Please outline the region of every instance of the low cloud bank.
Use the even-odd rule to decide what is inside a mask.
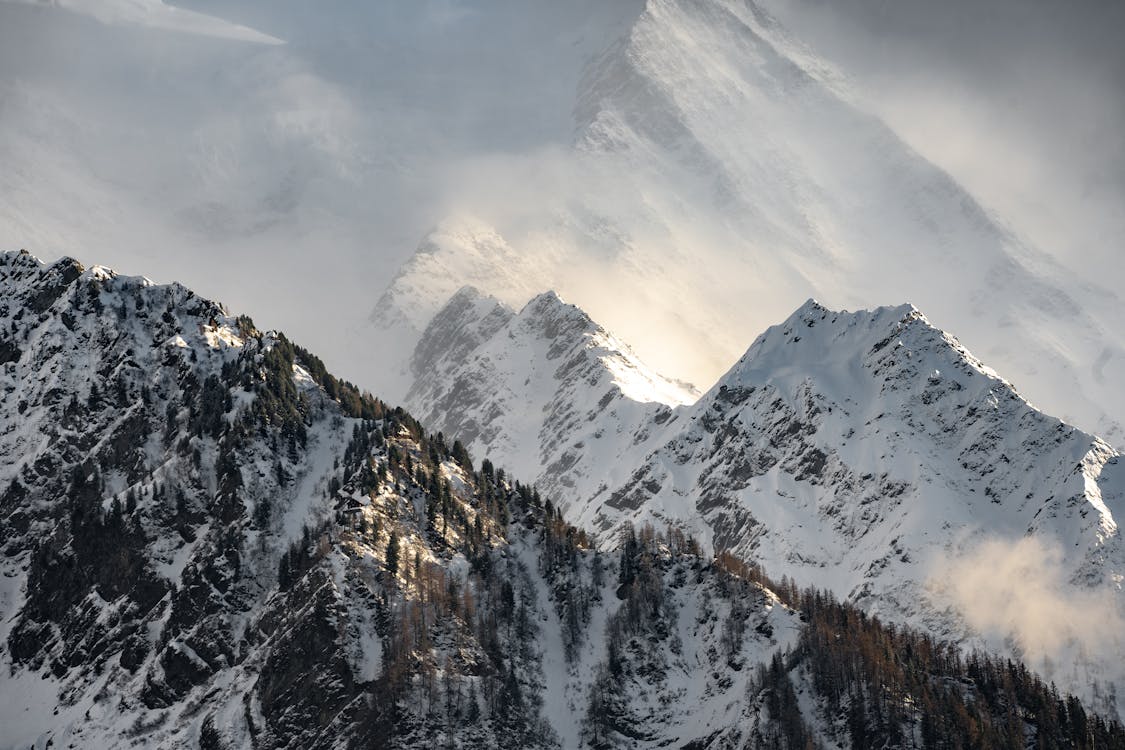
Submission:
[[[1101,662],[1111,668],[1122,657],[1125,619],[1113,594],[1107,590],[1092,590],[1070,583],[1065,576],[1061,546],[1031,537],[1016,540],[988,539],[968,554],[942,561],[934,577],[937,589],[950,598],[969,626],[988,641],[1010,643],[1028,665],[1043,672],[1046,678],[1058,680],[1063,687],[1079,668],[1084,672]]]

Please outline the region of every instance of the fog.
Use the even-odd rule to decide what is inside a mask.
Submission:
[[[995,538],[987,539],[970,552],[947,559],[937,566],[933,582],[948,597],[972,630],[994,644],[1011,643],[1029,666],[1042,670],[1048,680],[1087,682],[1086,676],[1072,675],[1076,661],[1082,661],[1084,670],[1101,659],[1110,668],[1124,647],[1125,620],[1109,590],[1091,591],[1068,580],[1062,568],[1063,553],[1057,545],[1031,536],[1013,540]]]
[[[180,281],[318,349],[336,370],[356,379],[354,328],[367,317],[381,290],[428,229],[450,211],[452,176],[474,160],[504,164],[571,143],[573,93],[588,49],[600,49],[628,12],[628,4],[526,2],[460,3],[273,2],[183,3],[189,15],[154,0],[143,3],[73,1],[56,4],[0,2],[0,193],[0,247],[27,249],[48,260],[66,254],[159,281]]]

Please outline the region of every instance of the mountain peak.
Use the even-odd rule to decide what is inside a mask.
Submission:
[[[447,306],[452,303],[470,303],[482,299],[496,299],[491,295],[487,294],[471,284],[466,284],[457,290],[446,304]]]
[[[860,319],[865,318],[880,322],[893,321],[905,323],[911,320],[921,320],[929,324],[925,317],[917,307],[910,303],[882,306],[867,310],[850,311],[846,310],[834,310],[821,303],[816,298],[809,298],[800,306],[781,324],[782,328],[795,327],[797,323],[811,327],[818,322],[830,317],[835,321],[844,316]]]
[[[528,302],[526,307],[531,308],[539,307],[544,308],[552,306],[572,306],[562,300],[556,291],[552,289],[539,293]]]
[[[538,292],[517,315],[497,300],[463,289],[436,315],[414,351],[416,381],[406,397],[408,407],[446,435],[458,435],[471,452],[541,479],[544,491],[581,480],[567,476],[567,467],[577,464],[579,454],[620,449],[619,440],[631,445],[647,441],[653,433],[646,426],[661,414],[667,420],[671,407],[694,402],[699,395],[691,386],[671,381],[648,369],[628,347],[594,322],[583,310],[564,301],[555,291]],[[567,497],[581,493],[571,484]],[[547,419],[541,430],[537,420]]]
[[[379,353],[364,367],[373,386],[393,401],[402,398],[410,387],[411,354],[420,342],[424,331],[455,294],[467,286],[483,289],[507,306],[520,307],[545,285],[545,273],[529,256],[514,249],[497,230],[483,221],[467,215],[456,215],[441,222],[426,235],[379,298],[369,318],[374,344],[370,351]]]
[[[63,256],[54,261],[46,262],[24,248],[17,251],[6,251],[0,252],[0,267],[4,272],[0,278],[7,279],[10,275],[25,271],[41,271],[51,274],[59,274],[67,276],[76,276],[87,270],[80,262],[69,256]]]
[[[830,398],[854,398],[858,392],[874,396],[887,389],[913,392],[931,387],[926,383],[942,382],[945,387],[975,393],[984,391],[1031,406],[1012,384],[970,352],[956,337],[934,326],[912,303],[857,311],[833,311],[810,299],[782,323],[769,328],[755,340],[740,360],[716,383],[711,392],[767,383],[792,391],[800,380],[811,378],[823,379]]]
[[[810,297],[795,311],[794,315],[799,315],[814,314],[827,311],[827,308],[814,298]]]
[[[579,356],[596,363],[596,371],[608,375],[610,383],[626,398],[638,403],[653,403],[668,406],[677,406],[693,403],[700,394],[691,384],[668,379],[649,368],[628,345],[598,324],[582,308],[566,302],[552,289],[534,297],[513,320],[512,328],[535,340],[547,342],[546,360],[551,361]],[[561,371],[569,369],[567,365],[562,365]]]
[[[117,278],[119,274],[111,268],[100,265],[94,265],[84,271],[83,276],[88,279],[103,281]]]
[[[423,333],[411,356],[410,368],[416,380],[434,374],[453,362],[459,362],[506,324],[516,314],[512,309],[496,298],[481,292],[474,286],[466,285],[453,294],[443,308],[437,312]]]
[[[852,311],[830,309],[810,298],[779,325],[772,326],[759,336],[735,366],[735,370],[760,369],[774,360],[792,365],[824,363],[841,359],[851,359],[881,350],[893,342],[916,349],[948,350],[948,356],[964,360],[974,368],[997,379],[998,375],[970,353],[951,335],[933,326],[920,310],[910,303]]]
[[[412,256],[404,263],[376,305],[371,317],[373,322],[383,324],[400,319],[418,332],[422,331],[433,316],[457,290],[467,285],[488,289],[506,302],[520,304],[532,296],[534,289],[524,280],[520,268],[525,264],[523,259],[493,227],[478,219],[458,214],[441,222],[421,240]]]
[[[522,309],[517,317],[520,323],[535,329],[548,338],[553,340],[562,336],[568,338],[570,343],[578,343],[576,338],[602,330],[585,311],[575,305],[565,302],[553,289],[534,296]]]

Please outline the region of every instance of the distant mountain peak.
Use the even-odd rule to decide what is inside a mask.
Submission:
[[[525,309],[536,313],[541,312],[546,312],[555,309],[562,309],[567,308],[575,310],[580,310],[575,306],[564,302],[555,290],[548,290],[538,294],[534,297],[526,304]]]
[[[449,365],[443,363],[461,361],[517,314],[512,309],[494,297],[482,293],[475,287],[466,284],[453,294],[443,308],[437,312],[424,331],[411,357],[411,370],[415,380],[433,376]]]
[[[492,226],[472,216],[459,214],[448,218],[437,225],[420,241],[412,257],[405,262],[374,308],[371,320],[377,324],[389,322],[397,315],[419,332],[426,326],[431,318],[457,290],[467,285],[481,288],[510,304],[522,304],[534,294],[533,282],[522,278],[526,261]]]
[[[737,373],[771,368],[782,363],[789,365],[808,365],[871,355],[887,347],[899,349],[919,367],[922,363],[917,357],[933,357],[935,366],[954,364],[970,368],[1015,390],[1013,386],[975,356],[954,336],[934,326],[918,308],[909,303],[854,311],[834,311],[810,299],[780,324],[770,327],[758,337],[723,380]]]
[[[79,275],[86,271],[85,267],[77,260],[69,256],[63,256],[53,262],[45,262],[24,248],[17,251],[0,251],[0,268],[5,270],[4,279],[11,278],[18,273],[25,273],[29,271],[56,274]]]
[[[625,344],[597,324],[580,308],[566,302],[553,290],[536,294],[517,314],[498,301],[463,289],[434,317],[414,352],[416,379],[405,400],[412,410],[442,432],[461,436],[470,450],[503,464],[529,467],[528,476],[541,475],[541,470],[574,461],[572,452],[590,450],[615,435],[644,437],[637,431],[659,413],[667,413],[672,407],[695,401],[699,393],[690,386],[666,379],[649,369]]]
[[[468,286],[484,291],[507,306],[521,307],[547,284],[544,271],[527,256],[514,249],[495,228],[472,216],[459,214],[442,221],[424,237],[413,254],[400,268],[373,308],[365,335],[371,337],[372,363],[368,368],[372,386],[394,401],[404,397],[411,384],[412,354],[430,323],[452,298]],[[464,291],[459,302],[472,293]]]

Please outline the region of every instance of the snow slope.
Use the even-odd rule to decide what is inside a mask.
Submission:
[[[431,423],[514,465],[583,524],[608,531],[625,521],[679,522],[714,545],[757,557],[775,574],[822,582],[874,612],[951,637],[1024,655],[1046,674],[1105,706],[1121,704],[1106,682],[1121,683],[1121,628],[1088,628],[1083,619],[1123,623],[1120,458],[1123,346],[1116,291],[1082,284],[855,102],[844,80],[751,2],[650,0],[628,32],[589,67],[577,93],[575,170],[582,192],[525,215],[480,213],[521,257],[519,279],[540,279],[627,339],[659,371],[716,384],[699,402],[655,418],[627,399],[595,409],[604,387],[573,377],[573,391],[540,412],[522,410],[516,392],[544,405],[556,382],[536,380],[553,363],[538,345],[501,334],[474,333],[446,369],[422,372],[410,397]],[[1049,580],[1049,594],[1016,596],[993,619],[950,573],[988,557],[995,544],[1002,560],[1040,559],[1035,564],[996,566],[997,575]],[[883,299],[912,299],[936,325],[910,307],[844,314],[809,305],[747,349],[740,332],[761,330],[811,296],[861,309]],[[518,307],[526,293],[474,265],[473,286]],[[454,276],[414,301],[433,310],[459,282]],[[998,379],[966,347],[1020,385]],[[902,328],[903,346],[875,348]],[[1058,613],[1096,611],[1091,619]],[[1019,546],[1026,535],[1040,553]],[[964,345],[939,330],[957,330]]]
[[[545,275],[491,227],[472,217],[463,216],[447,219],[429,233],[380,297],[371,315],[369,328],[363,331],[383,357],[370,368],[375,387],[393,399],[401,399],[411,385],[410,356],[428,325],[454,294],[465,285],[477,285],[510,305],[520,305],[544,287]]]
[[[1005,372],[1016,373],[1033,401],[1085,427],[1118,440],[1125,408],[1121,394],[1093,363],[1122,367],[1123,341],[1117,324],[1122,305],[1112,285],[1100,290],[1083,283],[984,208],[950,176],[919,156],[885,125],[859,108],[838,76],[754,4],[733,0],[690,2],[651,0],[626,40],[590,71],[579,98],[580,149],[619,158],[632,170],[699,187],[689,198],[704,205],[687,215],[718,210],[741,238],[739,298],[778,300],[777,289],[811,289],[811,295],[851,307],[890,297],[912,299],[945,327],[962,332],[974,349]],[[715,301],[738,310],[732,295]]]

